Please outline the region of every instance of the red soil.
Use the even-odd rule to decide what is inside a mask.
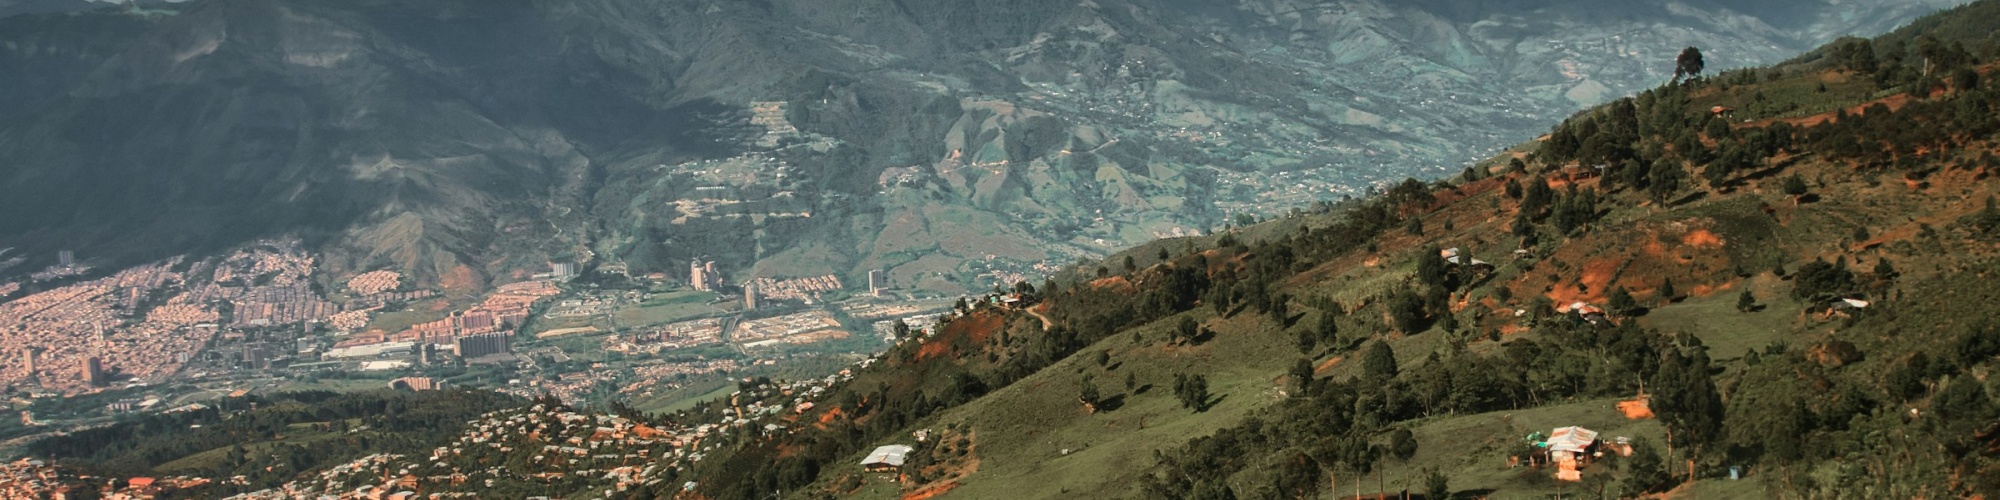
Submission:
[[[1697,248],[1720,248],[1724,245],[1724,241],[1716,234],[1706,229],[1696,229],[1686,234],[1682,239],[1683,244]]]
[[[939,483],[914,491],[902,495],[901,500],[926,500],[943,494],[959,486],[959,483],[955,481],[948,481]]]
[[[1345,358],[1336,356],[1321,362],[1315,366],[1314,371],[1315,375],[1321,375],[1325,373],[1341,362]]]

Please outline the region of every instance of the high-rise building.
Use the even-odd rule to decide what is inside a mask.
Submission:
[[[753,284],[745,286],[744,292],[745,308],[746,311],[757,309],[757,293],[756,286]]]
[[[106,384],[106,375],[100,357],[89,357],[85,360],[81,369],[84,380],[90,387],[100,387]]]
[[[58,254],[58,267],[67,268],[73,267],[74,261],[74,253],[70,250],[61,250]]]
[[[251,342],[243,344],[242,360],[245,365],[252,369],[266,369],[270,368],[271,351],[266,343],[262,342]]]
[[[690,277],[689,282],[690,286],[696,290],[703,291],[709,290],[707,282],[706,268],[698,257],[697,258],[690,262]]]
[[[573,263],[561,262],[563,263],[551,263],[553,277],[559,279],[568,278],[575,275]]]
[[[37,369],[37,354],[34,348],[30,347],[22,350],[23,364],[25,365],[27,375],[31,377],[34,376]]]
[[[871,270],[868,275],[868,284],[872,295],[879,296],[884,289],[888,288],[885,277],[884,272],[880,270]]]
[[[470,359],[495,354],[507,353],[511,352],[511,335],[506,333],[490,333],[459,337],[455,341],[455,347],[459,356],[465,359]]]

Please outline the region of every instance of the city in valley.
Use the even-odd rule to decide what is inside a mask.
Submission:
[[[247,395],[322,390],[339,392],[388,388],[422,390],[450,387],[493,390],[527,398],[553,397],[573,405],[622,404],[648,412],[673,411],[726,395],[748,377],[818,379],[860,362],[894,342],[898,332],[923,331],[960,297],[920,296],[886,288],[878,272],[872,282],[848,283],[833,275],[725,279],[712,263],[696,260],[683,272],[630,276],[622,265],[600,265],[584,276],[573,263],[551,263],[546,272],[494,285],[476,296],[428,288],[391,269],[331,277],[297,239],[259,241],[218,258],[177,257],[119,270],[91,268],[82,252],[62,252],[59,262],[23,281],[0,283],[0,379],[14,415],[0,421],[0,436],[10,448],[63,429],[115,421],[124,415],[196,410]]]

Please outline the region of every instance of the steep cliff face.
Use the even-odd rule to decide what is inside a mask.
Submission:
[[[858,272],[886,268],[904,279],[978,274],[964,262],[992,255],[1008,266],[1096,255],[1122,244],[1216,225],[1226,213],[1263,211],[1361,192],[1373,181],[1444,171],[1538,130],[1573,109],[1667,79],[1673,52],[1700,45],[1715,68],[1766,63],[1844,33],[1882,30],[1945,2],[1791,2],[1751,9],[1710,2],[1652,2],[1616,7],[1556,1],[1432,2],[1246,0],[1233,5],[1171,0],[1016,0],[997,4],[882,0],[727,2],[262,2],[202,0],[68,12],[6,4],[0,15],[0,180],[0,244],[42,251],[63,247],[129,260],[230,245],[254,236],[293,231],[324,243],[341,270],[396,265],[431,281],[451,272],[490,276],[564,260],[624,260],[644,269],[703,254],[741,270]],[[953,277],[931,285],[944,291],[984,285]]]

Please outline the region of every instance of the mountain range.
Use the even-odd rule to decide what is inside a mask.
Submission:
[[[531,401],[476,388],[237,394],[179,410],[149,413],[36,439],[8,469],[77,491],[247,498],[358,495],[667,498],[1520,498],[1578,495],[1621,498],[1985,498],[2000,493],[1999,325],[1991,317],[2000,289],[1990,277],[2000,252],[2000,44],[2000,0],[1985,0],[1921,18],[1879,37],[1836,40],[1776,64],[1663,83],[1568,116],[1547,131],[1441,179],[1395,183],[1374,196],[1305,206],[1210,234],[1159,239],[954,305],[933,324],[887,328],[893,344],[880,354],[796,379],[743,375],[691,406],[651,413],[618,401],[584,409],[548,393]],[[802,186],[852,187],[797,159],[858,154],[851,143],[799,125],[831,118],[765,100],[741,111],[719,101],[683,109],[722,134],[684,139],[690,150],[719,138],[762,152],[652,166],[705,197],[739,194],[697,181],[739,175]],[[838,195],[809,204],[769,190],[759,232],[776,220],[822,219]],[[904,180],[899,172],[889,196],[937,200],[955,184]],[[631,205],[592,206],[599,213],[645,206],[654,186],[602,180],[600,190],[624,189]],[[999,115],[1030,122],[1037,114],[987,103]],[[815,212],[786,219],[770,214],[805,207]],[[834,93],[856,107],[878,100]],[[755,220],[756,212],[703,216]]]
[[[203,0],[80,9],[78,3],[16,1],[0,7],[0,190],[0,245],[42,255],[75,248],[91,263],[118,264],[223,248],[270,234],[300,234],[325,254],[324,264],[335,276],[391,266],[438,286],[477,288],[496,278],[545,269],[548,262],[623,263],[637,271],[675,270],[694,257],[714,260],[735,277],[886,272],[897,287],[947,293],[985,288],[993,276],[1018,276],[1158,237],[1212,231],[1237,214],[1262,214],[1368,192],[1380,181],[1444,174],[1523,138],[1576,109],[1667,80],[1679,49],[1699,45],[1715,68],[1769,63],[1848,33],[1876,33],[1951,2],[1590,2],[1521,0],[1488,2],[1053,0],[928,4],[886,0],[724,2],[540,1],[322,2]]]

